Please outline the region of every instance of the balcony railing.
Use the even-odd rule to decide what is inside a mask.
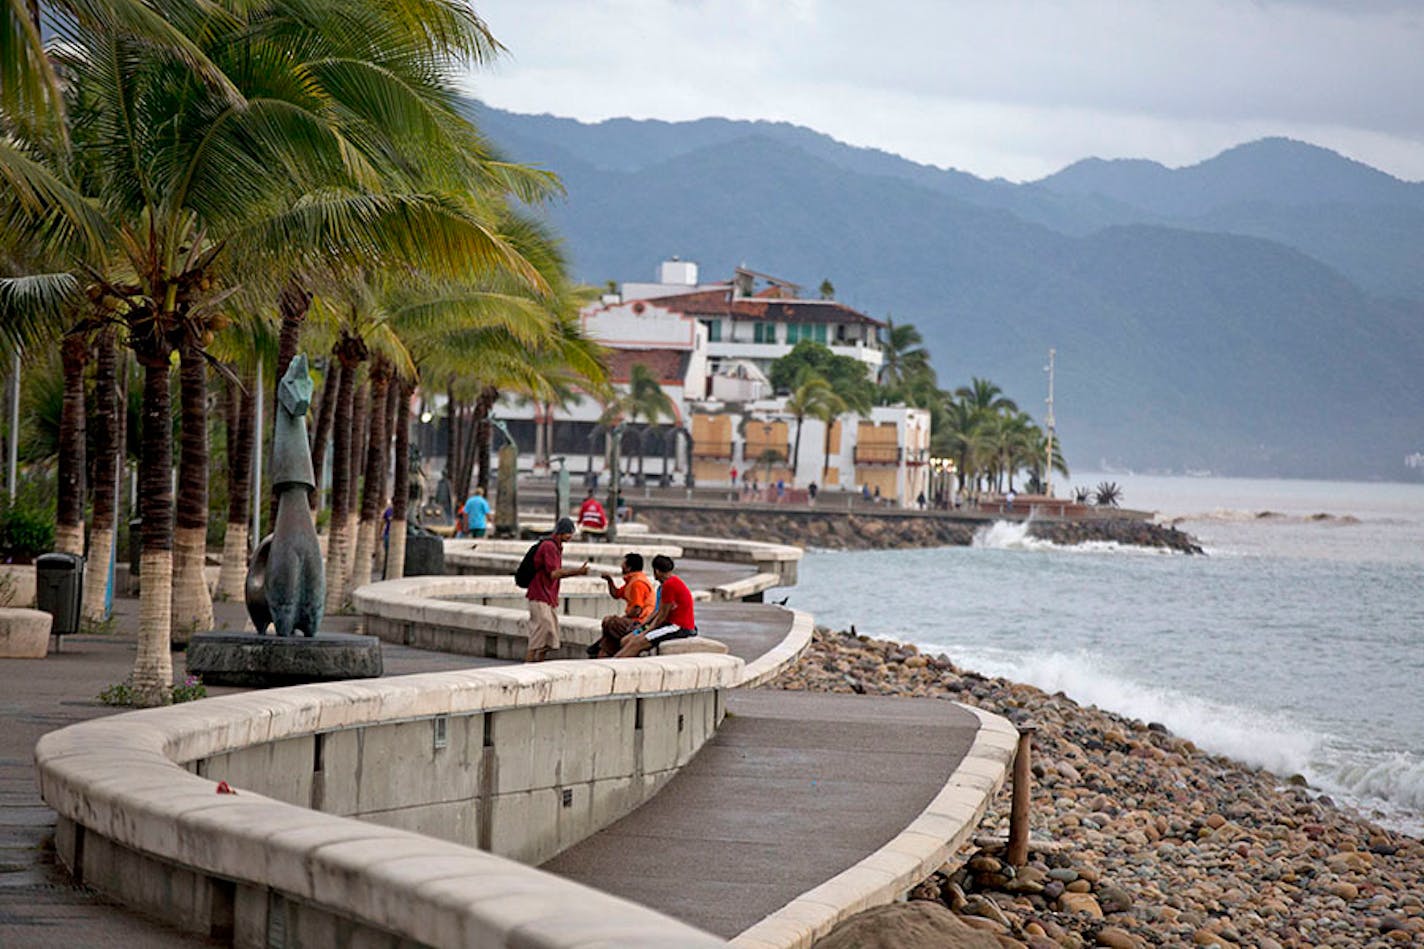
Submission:
[[[856,464],[876,464],[893,465],[898,464],[900,457],[900,447],[895,445],[857,445],[854,449],[854,460]]]
[[[695,442],[693,449],[693,457],[707,459],[731,459],[733,455],[733,446],[731,442],[704,442]]]

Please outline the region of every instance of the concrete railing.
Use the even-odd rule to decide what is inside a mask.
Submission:
[[[414,577],[375,583],[358,588],[352,596],[352,609],[363,616],[364,631],[385,641],[422,648],[490,658],[523,659],[527,649],[526,623],[528,614],[523,592],[509,576],[447,576],[443,577]],[[603,580],[571,578],[561,581],[560,648],[551,654],[556,658],[585,658],[584,647],[600,639],[602,614],[615,611],[616,602],[609,598]]]
[[[758,571],[777,575],[780,586],[791,586],[796,584],[798,567],[804,552],[800,547],[738,539],[652,533],[645,536],[649,544],[672,544],[681,547],[685,558],[755,565]]]
[[[620,662],[589,661],[368,680],[247,693],[90,721],[45,735],[35,749],[42,798],[59,814],[55,849],[78,880],[181,927],[241,945],[328,944],[373,937],[442,946],[714,946],[720,941],[657,913],[522,865],[541,860],[624,815],[652,794],[709,738],[724,713],[719,692],[743,679],[742,661],[728,656],[695,655]],[[223,780],[237,793],[221,793]]]
[[[458,575],[512,574],[532,542],[523,540],[459,539],[444,541],[446,573]],[[677,545],[660,543],[601,543],[569,542],[563,546],[564,563],[575,565],[588,559],[594,567],[608,568],[599,572],[616,573],[624,555],[630,552],[641,553],[649,563],[654,555],[664,554],[675,559],[683,555],[683,549]]]
[[[523,659],[527,648],[526,622],[528,613],[523,591],[507,576],[448,576],[444,577],[413,577],[374,583],[358,588],[352,597],[353,610],[361,615],[364,631],[385,641],[422,648],[490,658]],[[600,639],[602,616],[615,611],[617,603],[609,598],[603,580],[572,578],[561,581],[560,649],[555,652],[559,658],[584,658],[586,646]],[[813,624],[810,614],[789,610],[793,615],[792,630],[782,641],[747,665],[739,685],[757,685],[770,679],[798,656],[810,641]],[[695,591],[697,599],[709,598],[707,591]],[[714,593],[720,599],[738,598]]]

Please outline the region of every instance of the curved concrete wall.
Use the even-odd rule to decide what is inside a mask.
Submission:
[[[247,693],[86,722],[43,736],[35,751],[42,796],[61,816],[56,842],[61,858],[82,881],[185,927],[244,945],[267,945],[272,932],[297,934],[304,943],[416,940],[430,945],[571,946],[602,933],[627,946],[714,945],[717,941],[675,921],[518,864],[498,852],[537,861],[617,818],[647,797],[711,735],[722,713],[717,691],[742,680],[742,661],[727,656],[691,655],[622,663],[589,662],[424,675]],[[227,780],[237,794],[215,794],[217,780]],[[454,837],[440,841],[411,829]]]

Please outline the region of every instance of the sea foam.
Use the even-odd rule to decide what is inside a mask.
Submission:
[[[1126,553],[1156,556],[1177,554],[1173,549],[1122,544],[1116,541],[1087,541],[1072,545],[1062,545],[1034,536],[1030,533],[1031,525],[1030,521],[995,521],[976,530],[971,543],[973,548],[1049,552],[1098,553]]]
[[[1206,751],[1221,754],[1255,768],[1265,769],[1283,778],[1300,773],[1317,790],[1374,817],[1384,825],[1421,837],[1424,831],[1424,761],[1400,752],[1369,756],[1326,735],[1316,733],[1289,718],[1166,689],[1143,685],[1115,671],[1107,658],[1085,651],[1073,653],[1051,652],[1022,657],[955,650],[955,656],[963,668],[1032,685],[1050,693],[1063,692],[1076,702],[1146,722],[1157,722]],[[923,644],[926,651],[941,651],[943,645]]]

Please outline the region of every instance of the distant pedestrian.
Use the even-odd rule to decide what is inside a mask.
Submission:
[[[808,485],[808,494],[810,503],[814,504],[816,500],[819,489],[817,483],[813,481]]]
[[[926,509],[927,499],[924,491],[920,491],[917,497],[917,505],[920,510]]]
[[[1013,510],[1014,502],[1016,498],[1015,492],[1010,488],[1005,497],[1006,503],[1006,510],[1011,511]]]
[[[873,498],[873,503],[877,506],[879,506],[881,502],[881,491],[878,485],[874,487]]]
[[[784,479],[778,479],[776,483],[776,501],[779,503],[784,500],[785,490],[785,484]]]
[[[464,526],[470,537],[481,538],[485,536],[487,528],[487,519],[491,509],[489,504],[484,495],[484,488],[477,486],[465,503],[462,512],[465,522]]]
[[[869,502],[871,499],[871,494],[869,484],[862,484],[861,494],[862,500]]]
[[[738,469],[733,465],[730,470],[730,481],[734,487],[738,480]]]

